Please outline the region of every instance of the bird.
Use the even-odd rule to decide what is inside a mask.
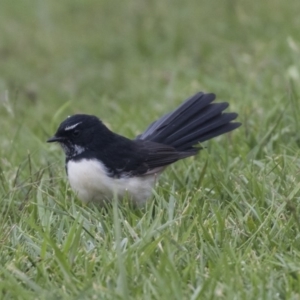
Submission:
[[[65,153],[65,167],[69,183],[72,189],[83,203],[93,202],[103,207],[106,203],[111,203],[115,199],[121,201],[126,198],[135,206],[142,207],[151,196],[159,175],[171,164],[179,160],[195,155],[201,150],[200,143],[231,131],[239,127],[241,123],[233,122],[239,114],[223,111],[230,105],[226,102],[218,103],[213,102],[216,97],[213,93],[199,92],[186,100],[178,107],[150,124],[145,131],[133,139],[127,138],[111,131],[97,116],[85,114],[77,114],[67,117],[59,126],[54,136],[48,139],[47,143],[58,142]]]

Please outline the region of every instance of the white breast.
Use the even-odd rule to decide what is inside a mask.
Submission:
[[[115,195],[120,199],[127,195],[133,200],[136,205],[143,205],[151,195],[152,189],[156,179],[156,174],[151,174],[139,177],[133,177],[113,178],[108,176],[105,166],[100,161],[83,159],[79,161],[70,161],[67,163],[68,179],[73,190],[77,193],[79,198],[84,202],[88,202],[90,201],[102,203],[106,200],[107,201],[112,200]]]

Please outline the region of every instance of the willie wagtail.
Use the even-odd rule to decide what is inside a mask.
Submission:
[[[207,94],[199,92],[184,102],[176,109],[151,124],[143,133],[132,140],[112,132],[94,115],[77,114],[69,117],[61,123],[54,136],[46,142],[58,142],[66,154],[66,169],[68,178],[72,188],[83,202],[93,201],[102,204],[116,196],[120,199],[127,195],[137,206],[144,204],[151,195],[152,189],[160,173],[169,165],[181,159],[194,155],[201,149],[197,144],[233,130],[242,124],[232,121],[237,118],[237,113],[222,113],[228,107],[228,103],[212,103],[215,98],[215,94]]]

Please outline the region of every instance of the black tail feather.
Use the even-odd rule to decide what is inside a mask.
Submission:
[[[188,127],[184,135],[183,135],[172,143],[172,146],[177,149],[180,150],[188,144],[194,143],[195,144],[205,141],[208,133],[209,133],[213,134],[218,132],[218,135],[222,134],[227,132],[227,128],[225,125],[229,124],[231,120],[235,119],[238,115],[234,113],[229,113],[227,114],[221,114],[211,119],[200,127],[199,127],[194,131],[188,131]],[[213,138],[214,136],[210,137]]]
[[[195,113],[194,118],[186,119],[184,125],[176,128],[174,126],[174,132],[170,135],[166,135],[164,142],[168,144],[172,144],[178,140],[182,138],[195,132],[196,131],[203,130],[214,120],[219,121],[222,111],[228,107],[228,103],[219,103],[214,105],[210,105],[206,107],[201,111]]]
[[[200,92],[185,101],[185,102],[172,112],[165,115],[150,125],[143,134],[137,137],[137,139],[147,140],[172,146],[179,151],[188,151],[195,150],[193,146],[217,136],[233,130],[241,125],[240,123],[234,123],[230,122],[237,118],[237,113],[222,113],[229,105],[228,103],[211,103],[215,98],[215,94],[205,94]]]
[[[199,92],[182,103],[178,108],[171,112],[163,116],[159,119],[154,122],[146,129],[144,133],[137,137],[138,139],[149,140],[157,142],[164,139],[164,136],[168,136],[167,132],[174,132],[174,129],[179,127],[183,121],[191,119],[189,118],[198,111],[204,108],[211,102],[215,99],[215,94],[206,94]],[[198,106],[197,110],[194,106]]]
[[[185,143],[186,144],[181,144],[179,147],[171,145],[179,151],[187,151],[195,148],[192,147],[195,146],[199,143],[206,141],[223,134],[231,131],[241,126],[241,123],[236,122],[234,123],[228,123],[220,127],[216,128],[211,131],[210,131],[203,135],[200,139],[198,138],[197,138]],[[200,147],[199,150],[201,149]]]

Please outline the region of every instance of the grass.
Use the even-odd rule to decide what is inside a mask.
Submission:
[[[295,1],[209,1],[97,1],[93,0],[39,1],[4,1],[0,7],[0,125],[1,129],[0,200],[0,299],[300,299],[300,106],[299,95],[300,61],[299,3]],[[100,116],[111,129],[129,137],[137,135],[153,120],[178,105],[181,101],[199,90],[215,92],[220,100],[230,101],[230,110],[238,112],[243,126],[231,134],[216,139],[205,144],[206,148],[196,157],[176,163],[163,174],[154,195],[144,210],[133,210],[126,203],[103,212],[93,206],[83,206],[67,185],[62,152],[58,147],[44,143],[66,116],[78,112],[92,113]]]

